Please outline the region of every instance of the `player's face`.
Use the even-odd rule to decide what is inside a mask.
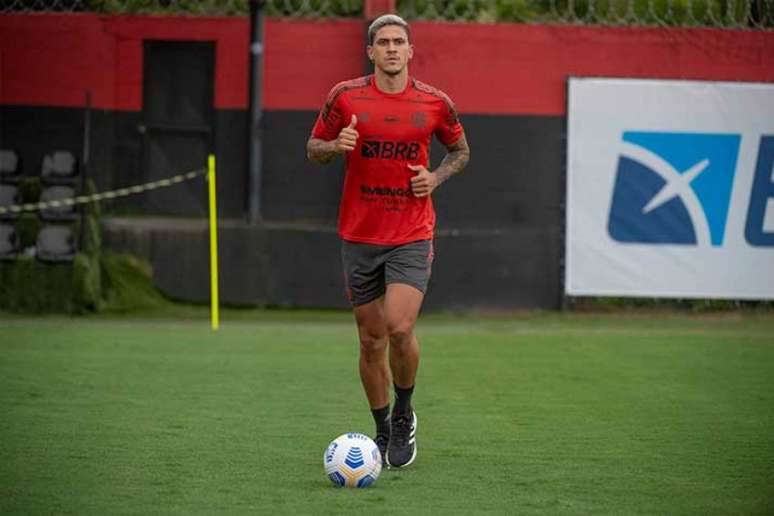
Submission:
[[[409,42],[407,33],[402,27],[394,25],[388,25],[378,30],[374,36],[373,44],[367,47],[368,56],[373,61],[376,68],[386,74],[393,76],[398,75],[404,71],[409,61],[413,55],[413,47]]]

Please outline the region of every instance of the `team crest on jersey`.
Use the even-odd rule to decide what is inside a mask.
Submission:
[[[411,114],[411,124],[415,127],[421,129],[426,127],[428,122],[427,121],[427,113],[423,111],[418,111]]]

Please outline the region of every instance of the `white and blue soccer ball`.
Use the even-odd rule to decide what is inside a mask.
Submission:
[[[348,433],[340,436],[330,443],[325,452],[323,460],[325,472],[334,485],[341,487],[350,487],[363,488],[369,486],[377,480],[382,470],[382,458],[376,443],[369,437],[360,433]]]

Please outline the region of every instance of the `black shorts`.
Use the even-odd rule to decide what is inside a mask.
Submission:
[[[347,296],[353,306],[359,306],[375,300],[385,294],[387,284],[396,283],[407,284],[425,293],[431,273],[433,257],[433,247],[432,240],[423,240],[395,246],[388,246],[342,241],[342,258]]]

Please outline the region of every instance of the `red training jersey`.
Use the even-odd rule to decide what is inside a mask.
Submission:
[[[389,94],[376,88],[374,75],[338,83],[331,91],[312,131],[312,137],[328,141],[336,139],[343,128],[350,124],[353,114],[357,117],[356,129],[359,134],[356,149],[346,153],[346,171],[339,211],[339,236],[348,241],[385,245],[395,245],[432,238],[435,222],[435,214],[431,197],[416,198],[411,191],[410,180],[415,174],[407,165],[423,165],[429,168],[429,153],[431,138],[433,133],[445,147],[454,144],[464,132],[452,102],[443,92],[410,77],[404,92]]]

